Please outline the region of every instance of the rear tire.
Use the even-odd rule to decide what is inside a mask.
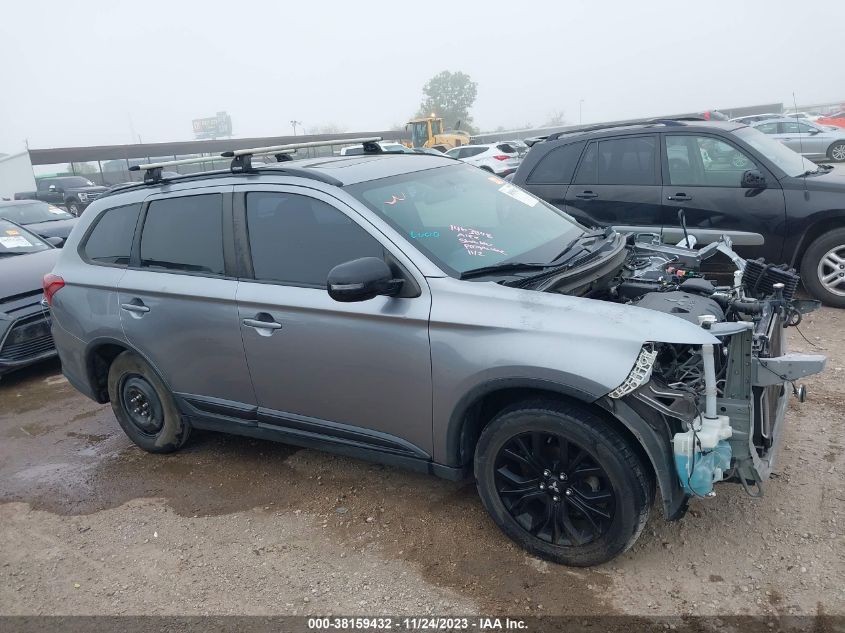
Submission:
[[[810,244],[803,256],[801,266],[801,276],[805,287],[813,296],[829,306],[840,308],[845,308],[845,228],[838,228],[825,233]]]
[[[829,149],[828,152],[828,157],[832,160],[840,162],[845,161],[845,142],[835,142]]]
[[[540,400],[517,404],[502,411],[485,427],[477,444],[475,456],[475,477],[483,504],[494,521],[508,537],[532,554],[551,561],[573,566],[591,566],[606,562],[627,550],[638,538],[647,520],[655,492],[653,477],[624,437],[600,416],[583,405]]]
[[[115,416],[126,434],[137,446],[150,453],[169,453],[177,450],[185,444],[190,436],[191,426],[179,413],[171,392],[150,366],[134,352],[126,351],[116,357],[110,367],[108,377],[108,392]]]

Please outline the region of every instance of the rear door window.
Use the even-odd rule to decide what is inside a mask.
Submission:
[[[619,185],[657,185],[657,148],[656,139],[652,136],[645,136],[603,140],[599,142],[598,155],[598,184]]]
[[[224,274],[224,262],[222,236],[222,194],[203,194],[199,195],[162,199],[151,202],[148,207],[141,237],[140,252],[142,267],[178,271],[212,274]]]
[[[778,122],[769,122],[756,126],[756,129],[766,134],[778,134]]]
[[[100,216],[85,243],[83,250],[85,256],[89,261],[126,266],[129,262],[134,233],[141,207],[140,203],[109,209]]]
[[[554,149],[545,155],[531,172],[527,180],[528,184],[569,184],[572,178],[574,170],[585,144],[581,142],[564,145]]]

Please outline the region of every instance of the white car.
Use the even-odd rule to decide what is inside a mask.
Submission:
[[[817,112],[810,112],[800,111],[798,112],[790,112],[783,115],[784,117],[804,119],[814,122],[818,119],[825,115]]]
[[[396,142],[390,142],[382,141],[378,143],[384,152],[395,153],[404,153],[408,151],[406,147],[400,143]],[[363,144],[357,144],[341,148],[340,153],[341,156],[361,155],[364,154]]]
[[[448,150],[445,154],[450,157],[458,159],[503,177],[515,172],[521,161],[518,151],[507,142],[478,145],[465,145]]]

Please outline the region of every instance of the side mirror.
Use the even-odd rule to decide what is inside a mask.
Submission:
[[[327,280],[327,290],[330,297],[339,302],[352,302],[365,301],[380,295],[392,296],[399,292],[404,282],[400,279],[394,279],[390,268],[382,259],[374,257],[364,257],[340,264],[330,270]]]
[[[811,135],[816,135],[820,133],[820,130],[816,128],[810,128],[808,133]]]
[[[57,248],[61,248],[65,242],[65,239],[60,237],[51,236],[46,238],[45,237],[45,241]]]
[[[757,170],[747,170],[742,173],[741,185],[743,188],[758,189],[766,188],[767,185],[765,177]]]

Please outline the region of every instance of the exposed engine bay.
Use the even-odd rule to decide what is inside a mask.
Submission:
[[[773,466],[789,395],[805,400],[806,389],[796,381],[823,370],[827,358],[820,355],[786,353],[785,328],[800,324],[802,315],[818,308],[819,303],[794,298],[800,279],[793,269],[738,257],[726,236],[700,249],[662,244],[657,234],[629,235],[623,264],[584,294],[592,298],[613,301],[677,316],[708,330],[721,344],[705,345],[645,344],[627,380],[608,396],[613,399],[623,399],[645,417],[663,422],[669,429],[679,483],[687,496],[713,496],[713,484],[724,479],[741,483],[749,494],[760,496]],[[701,274],[702,262],[719,253],[729,258],[736,268],[731,284],[718,285]]]

